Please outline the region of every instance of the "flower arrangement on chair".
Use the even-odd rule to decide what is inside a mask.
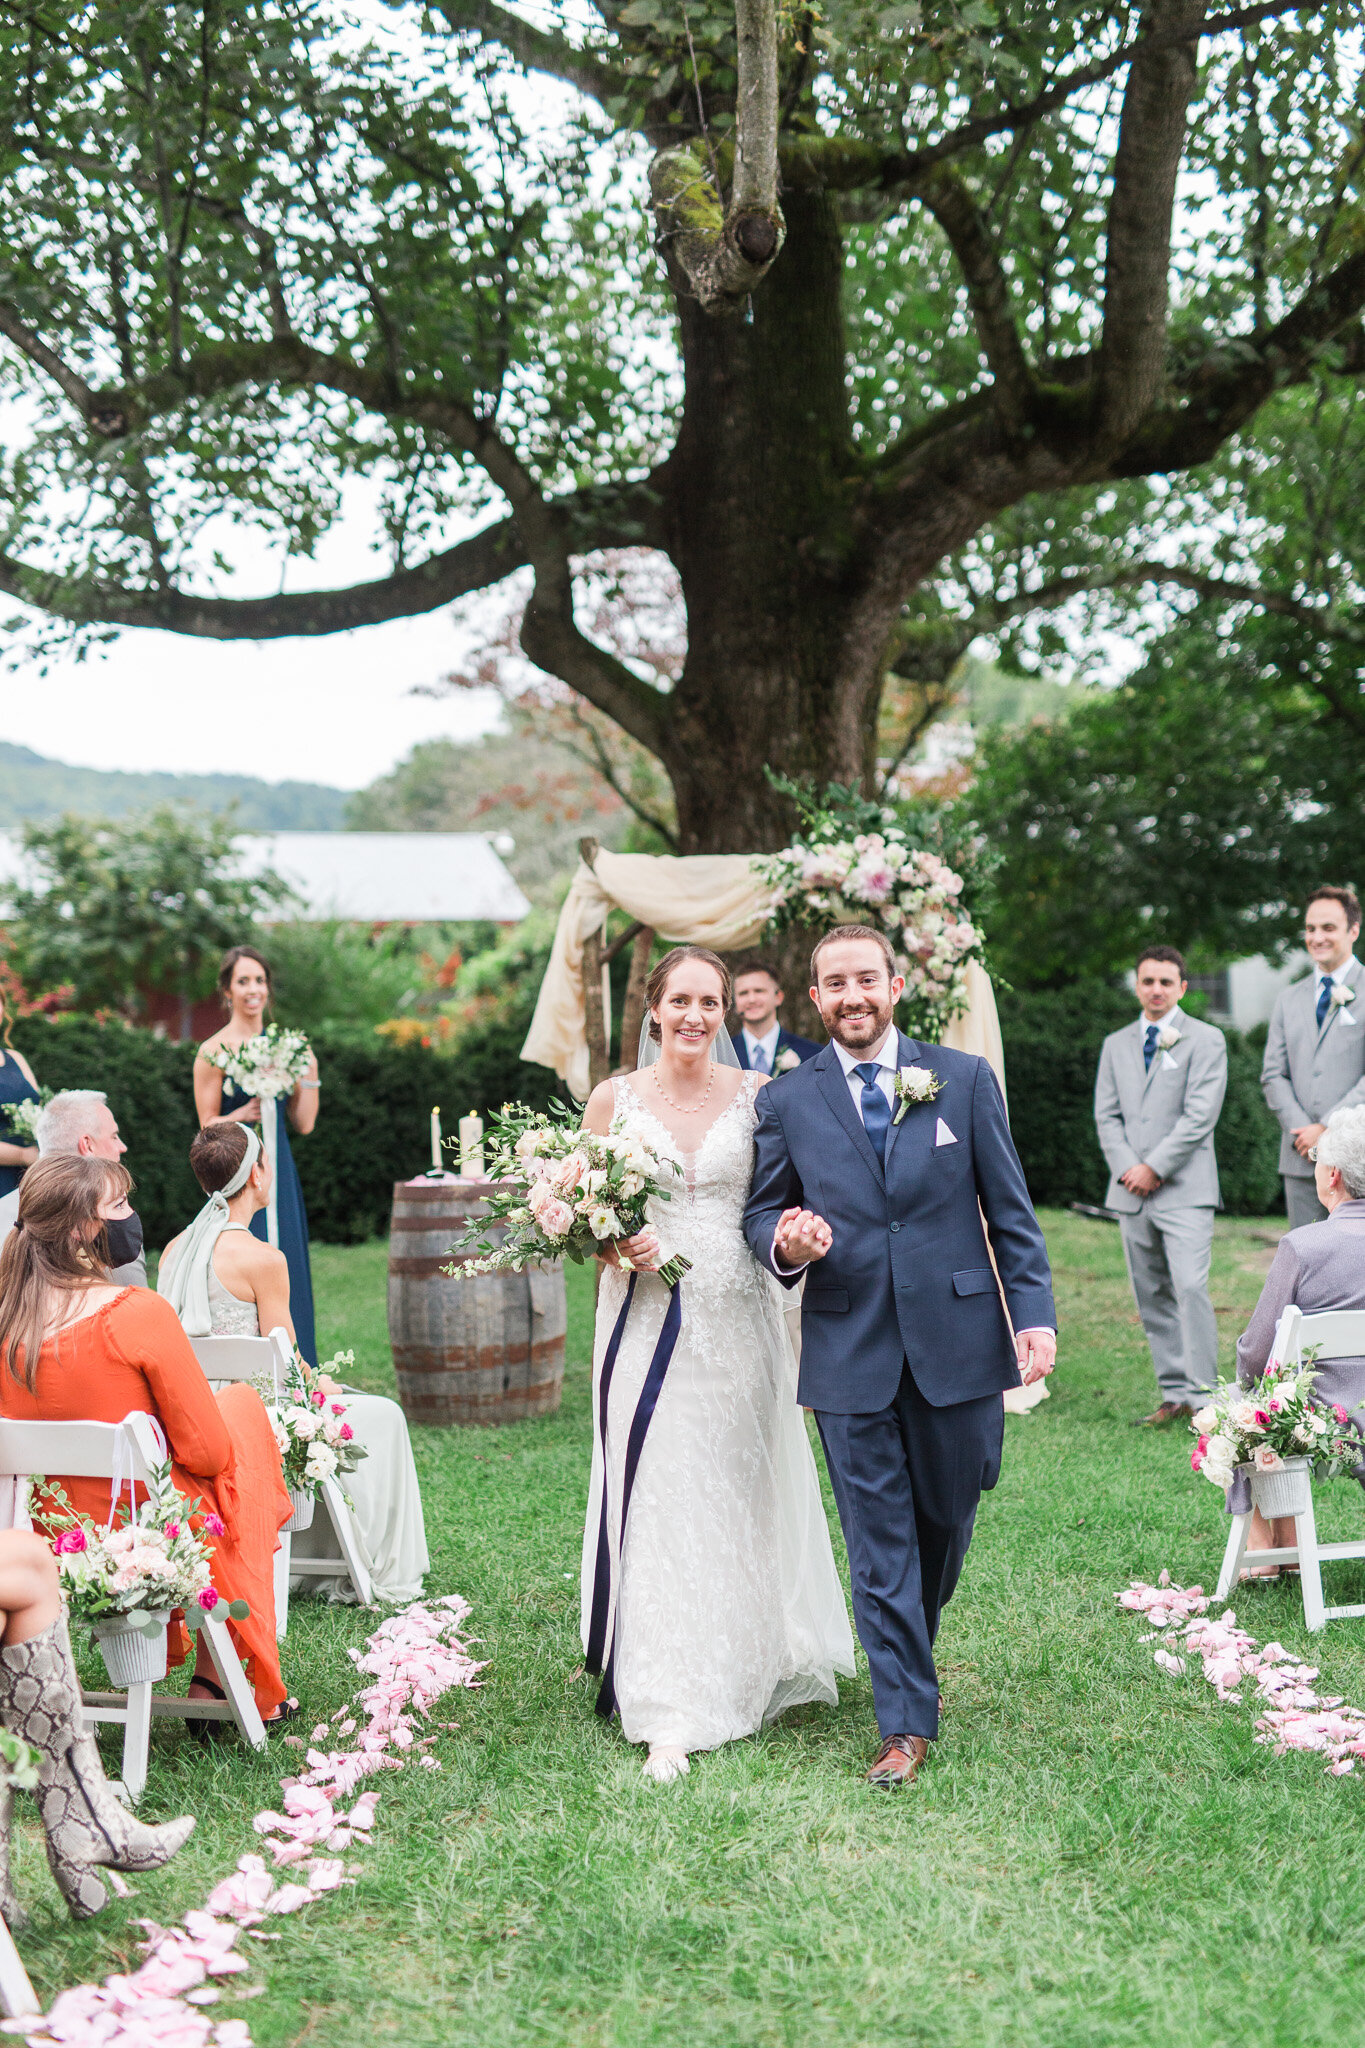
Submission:
[[[311,1526],[317,1491],[327,1479],[340,1477],[353,1470],[366,1453],[346,1419],[347,1403],[336,1398],[332,1368],[344,1369],[354,1364],[354,1353],[341,1351],[316,1370],[308,1367],[296,1354],[288,1377],[278,1397],[272,1385],[265,1397],[282,1463],[284,1478],[294,1504],[294,1516],[288,1526],[292,1534]]]

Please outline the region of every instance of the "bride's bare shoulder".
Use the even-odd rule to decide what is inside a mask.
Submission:
[[[609,1079],[598,1084],[593,1090],[585,1107],[583,1121],[584,1127],[601,1135],[608,1133],[615,1110],[615,1090],[613,1080]]]

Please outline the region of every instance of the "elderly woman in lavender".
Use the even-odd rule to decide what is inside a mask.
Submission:
[[[1242,1384],[1251,1385],[1267,1364],[1277,1323],[1284,1308],[1293,1303],[1306,1313],[1365,1308],[1365,1105],[1334,1110],[1315,1150],[1315,1181],[1319,1200],[1329,1212],[1327,1218],[1289,1231],[1281,1239],[1252,1318],[1237,1347],[1237,1375]],[[1350,1410],[1356,1426],[1365,1426],[1365,1360],[1364,1356],[1324,1360],[1314,1383],[1315,1397]],[[1249,1533],[1248,1550],[1294,1545],[1293,1518],[1279,1518],[1272,1527],[1256,1512]],[[1278,1576],[1277,1569],[1267,1568],[1250,1576]],[[1355,1474],[1365,1483],[1365,1467]]]

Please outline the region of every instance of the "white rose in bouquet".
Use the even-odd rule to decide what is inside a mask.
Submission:
[[[317,1482],[335,1475],[337,1467],[337,1453],[324,1443],[314,1442],[310,1446],[305,1463],[305,1472],[308,1479]]]

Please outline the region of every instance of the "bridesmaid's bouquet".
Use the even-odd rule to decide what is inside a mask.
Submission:
[[[56,1554],[62,1592],[71,1616],[92,1625],[120,1617],[146,1615],[148,1633],[159,1633],[167,1611],[183,1607],[189,1627],[220,1608],[234,1620],[246,1619],[250,1610],[244,1601],[225,1602],[211,1582],[211,1549],[205,1537],[223,1534],[223,1524],[215,1514],[201,1514],[199,1499],[187,1500],[174,1484],[169,1463],[151,1468],[147,1500],[117,1526],[103,1527],[77,1512],[61,1487],[41,1478],[30,1482],[30,1494],[41,1492],[48,1504],[40,1511],[29,1501],[32,1521],[49,1539]]]
[[[206,1056],[210,1064],[219,1068],[244,1094],[258,1099],[275,1100],[291,1094],[298,1082],[307,1072],[312,1055],[310,1043],[302,1032],[271,1023],[257,1036],[239,1045],[222,1044]]]
[[[492,1184],[485,1193],[485,1215],[470,1225],[451,1253],[480,1252],[486,1255],[442,1269],[451,1277],[465,1277],[498,1270],[520,1270],[534,1260],[567,1258],[580,1264],[597,1255],[601,1246],[634,1235],[644,1228],[649,1198],[670,1199],[679,1174],[676,1159],[614,1121],[610,1133],[603,1137],[577,1126],[574,1111],[561,1104],[542,1114],[511,1103],[489,1118],[485,1165]],[[691,1262],[677,1254],[657,1270],[670,1287],[691,1269]],[[496,1244],[485,1234],[490,1221],[507,1225],[504,1241]]]
[[[28,1098],[6,1104],[1,1113],[8,1124],[14,1142],[31,1145],[36,1143],[36,1124],[38,1116],[53,1098],[55,1091],[42,1086],[37,1099]]]

